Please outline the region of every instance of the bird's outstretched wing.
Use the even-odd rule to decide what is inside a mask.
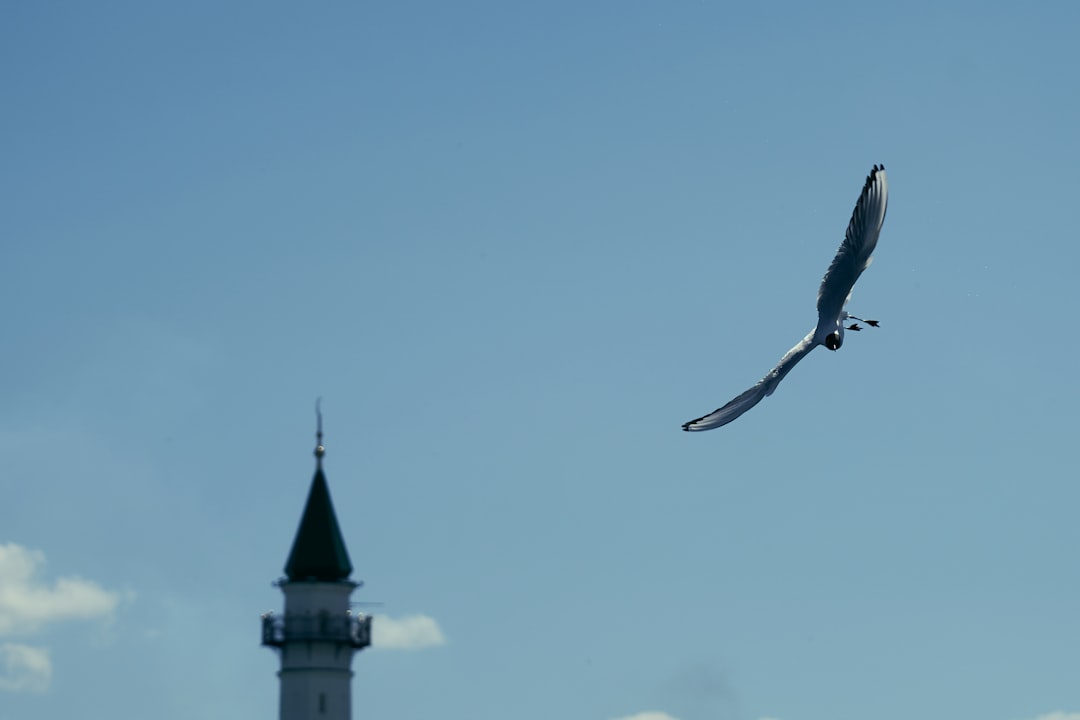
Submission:
[[[835,323],[848,299],[855,283],[861,274],[870,264],[886,214],[888,189],[884,166],[874,165],[855,207],[844,238],[836,255],[823,278],[818,294],[817,309],[821,320]]]
[[[686,431],[703,431],[719,427],[732,422],[773,392],[779,383],[793,367],[817,345],[814,341],[815,332],[811,331],[803,340],[785,354],[777,366],[764,377],[757,384],[712,413],[683,424],[682,429]]]

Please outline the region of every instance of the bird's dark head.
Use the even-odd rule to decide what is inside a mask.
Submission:
[[[838,332],[833,332],[826,337],[824,343],[827,348],[832,351],[836,351],[842,346],[843,342],[842,335]]]

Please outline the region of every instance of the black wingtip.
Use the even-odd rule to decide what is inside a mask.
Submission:
[[[885,169],[883,164],[880,165],[874,164],[871,172],[866,179],[864,186],[864,192],[868,190],[875,180],[878,172],[883,172]]]

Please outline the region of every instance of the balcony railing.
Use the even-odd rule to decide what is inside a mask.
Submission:
[[[267,613],[262,616],[262,645],[279,647],[288,642],[299,641],[331,642],[345,644],[357,649],[365,648],[371,644],[371,630],[372,616],[363,614],[331,615],[327,612],[316,615],[276,615],[272,613]]]

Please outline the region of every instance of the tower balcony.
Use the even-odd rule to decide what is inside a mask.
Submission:
[[[320,613],[316,615],[299,615],[287,614],[283,616],[268,612],[262,616],[262,645],[276,647],[295,641],[322,642],[339,643],[359,650],[371,645],[371,630],[372,616],[364,614],[331,615],[330,613]]]

